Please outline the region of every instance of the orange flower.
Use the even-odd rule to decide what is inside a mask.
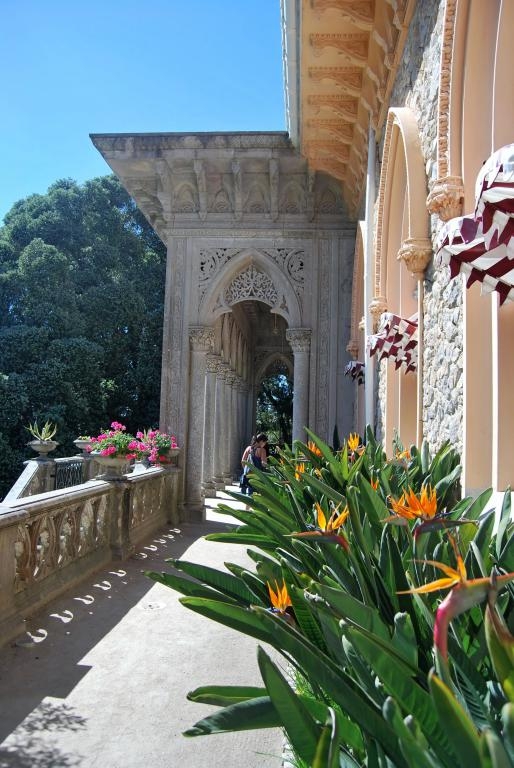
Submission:
[[[310,452],[317,456],[321,457],[322,456],[322,452],[321,451],[316,445],[313,441],[308,441],[307,446]]]
[[[346,506],[342,513],[338,514],[338,507],[334,509],[328,521],[323,510],[318,502],[315,502],[317,522],[317,527],[323,532],[329,534],[336,532],[343,525],[349,514],[348,506]]]
[[[332,513],[328,519],[325,514],[319,503],[315,501],[317,527],[316,525],[316,530],[312,530],[291,534],[293,538],[318,538],[320,541],[327,540],[335,542],[339,544],[347,551],[349,551],[349,544],[347,538],[341,533],[337,533],[349,515],[348,507],[345,507],[342,513],[338,513],[339,506],[332,511]]]
[[[302,462],[301,463],[297,463],[295,467],[295,480],[300,481],[304,472],[305,472],[305,464],[306,463]]]
[[[390,497],[391,508],[395,514],[384,521],[386,522],[392,522],[396,524],[405,525],[407,520],[432,520],[435,516],[437,512],[437,504],[436,491],[429,486],[423,486],[420,496],[418,497],[410,487],[407,492],[402,493],[401,497],[397,500]]]
[[[275,580],[276,593],[272,588],[268,581],[267,585],[274,613],[285,614],[288,607],[292,606],[292,605],[285,582],[284,580],[280,588],[278,584]]]
[[[370,480],[370,484],[374,491],[375,490],[376,491],[378,489],[379,485],[379,479],[377,478],[371,478]]]
[[[410,451],[408,449],[401,451],[397,450],[395,454],[395,459],[398,461],[408,461],[412,458],[411,457]]]
[[[352,452],[357,451],[360,445],[360,439],[358,434],[356,433],[351,433],[348,438],[347,443],[348,447]]]
[[[427,560],[423,562],[441,570],[447,576],[416,588],[399,592],[397,594],[425,594],[444,589],[453,588],[437,608],[434,629],[434,643],[445,660],[447,658],[447,640],[449,624],[457,616],[474,606],[484,601],[498,586],[514,580],[514,573],[505,574],[496,576],[492,579],[482,578],[468,580],[465,565],[459,551],[454,538],[449,536],[456,557],[457,565],[456,569],[437,561]]]

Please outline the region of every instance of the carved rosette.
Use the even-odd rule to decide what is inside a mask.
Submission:
[[[311,333],[311,329],[301,328],[286,329],[286,338],[295,354],[301,352],[310,352]]]
[[[433,253],[431,242],[427,239],[416,239],[408,238],[404,242],[399,251],[397,257],[399,261],[404,261],[408,269],[415,278],[422,279],[426,268],[431,260]]]
[[[189,336],[192,351],[212,352],[214,345],[214,329],[207,326],[191,326],[189,330]]]
[[[370,302],[369,309],[372,318],[373,332],[378,328],[380,317],[387,309],[387,302],[385,298],[381,296],[377,296]]]
[[[446,177],[435,181],[427,198],[427,208],[430,214],[436,215],[444,222],[461,215],[462,211],[464,196],[464,189],[462,181],[459,177]]]

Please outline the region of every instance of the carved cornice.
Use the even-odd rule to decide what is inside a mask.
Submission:
[[[462,214],[464,195],[464,186],[461,178],[457,177],[446,177],[435,181],[427,198],[427,208],[430,213],[436,215],[443,221],[447,221]]]
[[[369,307],[369,311],[371,315],[372,319],[373,328],[373,332],[376,332],[379,324],[380,317],[387,309],[387,300],[382,296],[376,296],[370,303]]]
[[[193,351],[212,352],[214,345],[215,333],[213,328],[206,326],[190,326],[189,331],[189,336],[191,348]]]
[[[335,9],[340,11],[343,19],[350,22],[359,28],[367,31],[371,30],[373,22],[373,2],[369,0],[311,0],[311,7],[320,14],[330,9]]]
[[[343,117],[350,122],[355,122],[358,115],[358,99],[341,94],[312,94],[307,97],[307,104],[317,112],[322,108],[330,109]]]
[[[413,276],[418,279],[422,279],[426,268],[431,260],[433,253],[432,247],[429,240],[423,240],[407,239],[402,245],[398,253],[397,259],[404,262]]]
[[[341,119],[335,118],[329,119],[314,118],[307,120],[308,127],[316,130],[316,132],[324,132],[329,134],[330,136],[335,137],[340,141],[345,143],[352,144],[354,137],[354,127],[352,123]]]
[[[309,352],[312,332],[311,329],[303,328],[291,328],[286,330],[286,338],[292,349],[294,354],[304,352]]]
[[[329,33],[314,33],[310,35],[310,43],[313,49],[314,55],[320,56],[326,48],[333,48],[337,50],[348,63],[356,65],[365,64],[368,54],[368,44],[369,36],[363,33],[351,34]]]
[[[362,68],[356,67],[309,67],[308,74],[312,81],[319,83],[325,80],[333,81],[346,92],[355,96],[360,96],[362,85],[362,77],[363,75]]]

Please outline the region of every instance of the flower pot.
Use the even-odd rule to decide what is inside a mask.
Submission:
[[[54,450],[58,446],[58,442],[51,440],[41,440],[35,439],[28,442],[27,445],[29,446],[40,455],[41,458],[45,458],[47,454]]]
[[[102,473],[103,474],[96,476],[106,480],[115,479],[121,479],[128,471],[130,460],[125,457],[105,456],[100,455],[99,453],[91,452],[91,457],[106,470]]]
[[[77,439],[73,441],[78,450],[80,450],[84,453],[89,455],[87,448],[93,444],[91,440],[77,438]]]

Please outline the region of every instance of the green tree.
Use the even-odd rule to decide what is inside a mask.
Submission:
[[[275,374],[265,378],[261,383],[261,387],[257,399],[257,412],[256,423],[258,432],[267,432],[270,441],[282,441],[287,444],[291,444],[292,434],[293,390],[291,381],[283,374]]]
[[[6,216],[0,233],[0,499],[22,469],[22,460],[30,455],[24,425],[35,420],[57,422],[61,456],[75,450],[71,440],[79,434],[94,432],[113,419],[124,421],[131,430],[158,424],[165,266],[166,249],[114,175],[107,176],[80,184],[68,179],[56,181],[45,195],[33,195],[16,203]]]

